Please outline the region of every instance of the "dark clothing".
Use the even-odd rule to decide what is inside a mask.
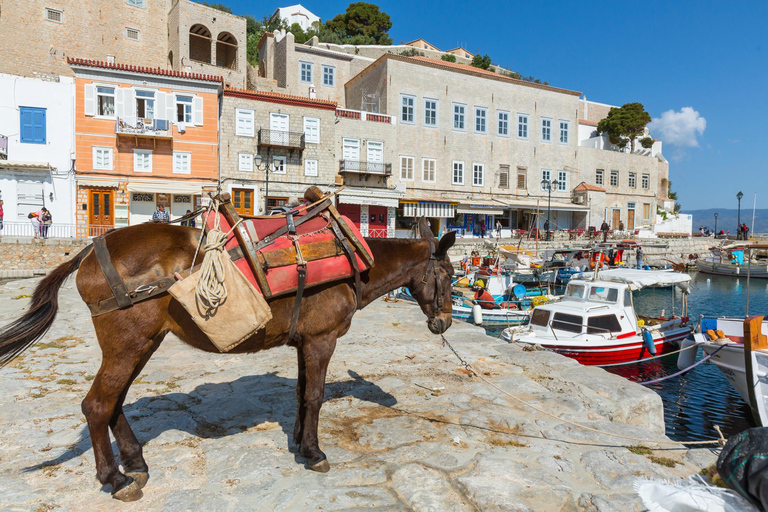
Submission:
[[[181,222],[181,226],[192,227],[196,227],[196,220],[194,219],[189,219]]]
[[[603,233],[603,242],[606,242],[607,240],[607,236],[609,229],[609,227],[606,221],[603,221],[603,222],[600,229]]]

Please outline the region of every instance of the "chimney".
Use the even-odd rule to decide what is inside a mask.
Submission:
[[[312,83],[309,87],[309,98],[311,99],[315,99],[316,97],[316,90],[314,85]]]
[[[111,64],[115,64],[115,56],[111,54],[107,54],[107,63]]]

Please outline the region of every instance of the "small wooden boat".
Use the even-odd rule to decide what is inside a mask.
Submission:
[[[724,243],[719,247],[712,247],[710,256],[697,259],[695,265],[697,270],[705,274],[738,277],[745,277],[749,274],[750,278],[768,279],[768,261],[753,259],[752,255],[754,250],[765,248],[766,244],[757,244],[748,241],[739,243]]]

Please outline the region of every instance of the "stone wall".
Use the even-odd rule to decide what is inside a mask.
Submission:
[[[14,238],[6,236],[0,242],[0,278],[31,277],[35,275],[42,274],[73,258],[78,252],[90,244],[90,240],[84,239],[35,239],[27,237]]]

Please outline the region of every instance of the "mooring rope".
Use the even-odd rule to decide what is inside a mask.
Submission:
[[[717,349],[689,367],[679,371],[671,375],[648,381],[640,382],[636,383],[643,385],[648,385],[664,381],[668,379],[676,377],[685,373],[691,370],[701,364],[705,362],[712,357],[723,348],[731,344],[724,344],[717,348]]]
[[[583,430],[589,431],[631,441],[643,443],[668,444],[675,445],[692,445],[717,444],[720,446],[724,446],[726,442],[718,426],[714,427],[720,435],[720,439],[701,441],[680,442],[680,441],[638,438],[612,433],[584,425],[561,418],[525,401],[513,395],[492,382],[474,369],[467,361],[462,358],[446,338],[441,333],[442,344],[450,349],[465,369],[498,391],[519,403],[538,412],[543,415]]]

